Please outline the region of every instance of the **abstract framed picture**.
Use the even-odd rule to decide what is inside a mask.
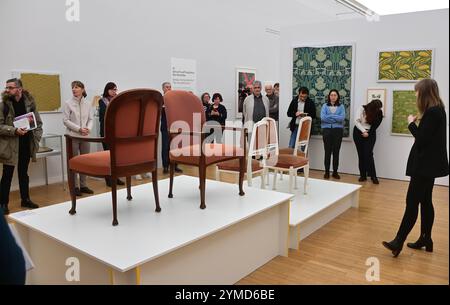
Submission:
[[[320,118],[321,108],[327,101],[327,97],[331,89],[339,90],[340,98],[340,102],[344,105],[346,114],[344,125],[344,138],[350,137],[350,125],[352,109],[352,103],[354,96],[354,85],[355,45],[354,43],[335,43],[337,44],[293,46],[292,71],[292,98],[298,95],[298,88],[305,87],[309,89],[309,97],[315,104],[317,117],[313,122],[311,135],[318,136],[322,133]]]
[[[433,77],[434,67],[434,49],[428,48],[424,48],[422,49],[412,49],[390,50],[383,50],[378,52],[377,77],[377,82],[416,82],[422,79]]]
[[[391,128],[391,135],[412,136],[408,128],[408,124],[407,119],[409,115],[417,115],[417,110],[415,92],[414,90],[394,90],[393,93],[392,103],[393,103],[392,117]]]
[[[387,90],[386,89],[374,88],[370,88],[368,89],[367,90],[367,95],[366,104],[370,103],[372,100],[376,100],[377,99],[381,101],[383,106],[382,109],[384,115],[386,112],[386,94]]]
[[[246,97],[251,94],[251,90],[253,83],[256,79],[256,70],[251,68],[237,68],[236,71],[236,91],[235,89],[236,95],[236,118],[242,118],[243,107],[243,103]]]
[[[60,74],[57,72],[45,72],[13,71],[11,76],[21,79],[24,89],[28,91],[32,95],[36,102],[37,110],[41,113],[49,112],[52,113],[61,111],[61,85]]]

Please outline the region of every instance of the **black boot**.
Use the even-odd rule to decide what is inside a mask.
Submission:
[[[427,252],[433,252],[433,243],[432,239],[425,236],[423,233],[415,243],[407,243],[407,245],[409,248],[416,249],[421,249],[424,247]]]
[[[111,182],[111,178],[109,177],[105,177],[105,181],[107,186],[110,187],[111,187],[112,183]]]
[[[39,208],[39,206],[33,202],[28,198],[29,199],[23,200],[21,202],[21,207],[29,208],[34,209]]]
[[[332,175],[332,177],[336,179],[340,179],[341,178],[337,171],[334,171]]]
[[[403,247],[403,243],[405,242],[401,241],[397,236],[395,239],[389,242],[384,241],[382,242],[383,246],[392,251],[393,256],[396,257],[399,255]]]

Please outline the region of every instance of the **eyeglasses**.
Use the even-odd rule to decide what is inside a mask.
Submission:
[[[261,87],[253,87],[253,89],[261,89]]]
[[[17,89],[19,87],[13,87],[9,86],[4,88],[7,90]]]

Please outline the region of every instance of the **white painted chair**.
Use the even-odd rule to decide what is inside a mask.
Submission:
[[[308,150],[312,125],[312,121],[311,117],[307,116],[302,118],[299,123],[298,131],[297,131],[295,147],[293,148],[283,148],[279,150],[281,154],[291,154],[297,156],[308,157]]]
[[[247,162],[247,169],[246,174],[248,186],[252,186],[253,175],[260,174],[261,180],[261,188],[265,189],[265,172],[261,161],[266,155],[267,137],[268,123],[265,121],[261,121],[254,124],[248,149]],[[231,160],[216,164],[216,180],[220,182],[220,173],[228,173],[235,174],[238,180],[239,176],[239,162],[234,162],[237,160]]]
[[[289,175],[289,192],[293,193],[293,183],[295,183],[295,189],[297,189],[297,172],[300,168],[304,170],[304,194],[307,194],[307,181],[309,174],[309,162],[307,157],[290,154],[281,154],[278,145],[278,138],[275,120],[268,118],[263,119],[269,123],[269,143],[267,149],[268,153],[268,157],[263,159],[264,169],[267,170],[274,170],[273,186],[273,190],[276,190],[276,178],[278,172],[282,173],[287,172]],[[302,132],[299,125],[298,137]],[[304,120],[309,123],[312,121]],[[308,132],[308,140],[309,138],[309,130]],[[309,125],[310,130],[310,124]]]

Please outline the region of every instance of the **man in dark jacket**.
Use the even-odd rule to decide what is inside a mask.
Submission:
[[[27,91],[23,90],[22,83],[19,79],[11,79],[6,82],[6,89],[2,96],[2,101],[0,104],[0,163],[3,163],[3,172],[1,180],[0,197],[0,204],[6,214],[10,213],[8,208],[10,188],[14,170],[17,165],[18,171],[21,200],[21,206],[28,208],[38,208],[38,205],[31,201],[29,195],[29,186],[28,167],[30,160],[36,161],[36,156],[42,134],[42,122],[34,100],[32,96]],[[14,127],[14,118],[28,113],[33,111],[36,121],[36,128],[32,130],[28,130]]]
[[[316,117],[316,108],[314,103],[309,97],[309,90],[305,87],[301,87],[298,92],[298,96],[296,96],[291,102],[287,114],[291,119],[289,126],[291,132],[291,137],[289,143],[289,148],[294,148],[295,146],[296,137],[298,129],[298,125],[301,118],[305,116],[310,116],[313,121]]]

